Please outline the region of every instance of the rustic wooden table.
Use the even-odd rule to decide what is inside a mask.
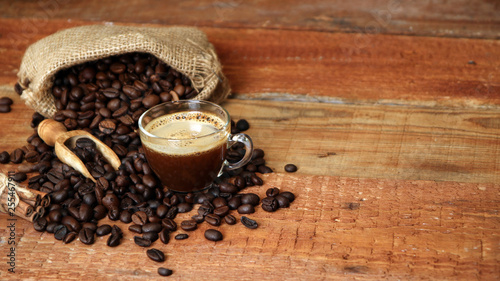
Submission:
[[[225,239],[218,243],[206,241],[201,230],[194,232],[189,239],[156,246],[168,253],[164,266],[174,270],[173,280],[402,280],[500,280],[500,40],[500,2],[486,0],[464,1],[320,1],[211,1],[48,1],[4,1],[0,2],[0,95],[14,98],[12,112],[0,115],[0,151],[11,151],[23,145],[32,131],[29,125],[33,111],[25,105],[13,91],[17,72],[25,49],[32,43],[61,29],[87,24],[186,25],[201,27],[215,46],[233,90],[233,96],[223,103],[234,119],[245,118],[252,124],[249,133],[257,146],[265,149],[267,162],[276,172],[264,176],[265,186],[248,189],[262,196],[267,188],[275,186],[298,194],[291,207],[271,214],[259,209],[251,216],[260,222],[260,228],[251,231],[240,225],[219,227]],[[30,223],[17,219],[14,234],[7,228],[7,215],[1,214],[0,240],[1,250],[0,280],[28,279],[35,280],[60,279],[163,279],[156,272],[159,265],[146,258],[145,249],[135,246],[128,231],[120,247],[107,248],[103,237],[90,247],[79,242],[65,245],[49,234],[36,232]],[[15,235],[16,247],[15,273],[7,273],[8,238]],[[284,173],[283,165],[294,162],[300,169],[294,174]],[[1,165],[0,173],[15,169],[15,165]]]

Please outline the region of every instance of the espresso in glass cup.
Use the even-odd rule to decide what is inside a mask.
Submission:
[[[231,134],[230,116],[226,110],[218,105],[207,101],[187,100],[176,101],[164,103],[156,106],[143,113],[138,122],[141,140],[149,165],[159,178],[164,186],[178,192],[191,192],[203,190],[210,187],[215,178],[221,175],[224,167],[229,170],[240,168],[246,164],[251,158],[253,147],[250,137],[244,134]],[[227,149],[236,142],[242,142],[245,146],[245,155],[238,163],[230,163],[225,160]]]

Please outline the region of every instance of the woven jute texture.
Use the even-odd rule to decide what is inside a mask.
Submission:
[[[24,55],[18,74],[19,82],[23,90],[21,97],[25,103],[46,117],[52,117],[56,112],[54,98],[51,92],[55,74],[60,70],[84,63],[115,55],[134,52],[140,52],[152,54],[176,70],[190,78],[193,86],[199,93],[194,99],[208,100],[217,103],[221,102],[230,94],[230,86],[222,71],[222,67],[212,45],[208,40],[204,32],[198,29],[190,27],[141,27],[106,25],[92,25],[66,29],[58,32],[42,39],[29,46]]]

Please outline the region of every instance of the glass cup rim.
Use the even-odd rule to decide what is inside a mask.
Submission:
[[[171,141],[186,141],[200,139],[218,134],[222,131],[225,131],[230,123],[231,118],[227,110],[223,107],[215,103],[203,100],[181,100],[177,101],[169,101],[156,105],[142,113],[138,121],[138,126],[141,133],[143,133],[149,137],[160,140]],[[203,104],[213,106],[219,108],[224,112],[227,117],[225,123],[221,129],[217,129],[215,132],[208,134],[200,136],[182,139],[171,138],[161,137],[153,134],[147,131],[142,125],[142,121],[146,114],[151,111],[167,104],[177,104],[175,103],[182,104],[188,104],[190,103],[195,104]]]

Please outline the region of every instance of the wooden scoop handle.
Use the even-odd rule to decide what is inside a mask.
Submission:
[[[54,146],[58,137],[63,134],[67,132],[66,128],[63,124],[52,119],[44,119],[38,126],[38,134],[41,139],[48,145],[50,146]]]

